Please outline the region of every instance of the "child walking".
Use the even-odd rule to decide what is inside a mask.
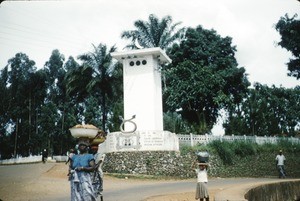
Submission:
[[[197,176],[196,194],[195,197],[196,200],[200,199],[200,201],[209,201],[209,196],[208,189],[207,185],[208,179],[207,173],[208,163],[199,163],[196,161],[195,161],[192,166],[193,170],[195,167],[197,163],[197,168],[195,169]]]

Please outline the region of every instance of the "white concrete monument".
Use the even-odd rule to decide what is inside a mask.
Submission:
[[[120,52],[111,53],[112,57],[123,63],[124,107],[124,127],[120,127],[121,131],[117,132],[109,133],[104,145],[106,152],[131,151],[156,151],[160,150],[171,151],[179,151],[178,139],[176,134],[163,130],[162,90],[161,83],[161,78],[160,65],[170,63],[171,59],[159,48],[149,48]]]

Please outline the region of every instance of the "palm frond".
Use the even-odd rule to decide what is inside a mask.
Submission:
[[[172,17],[168,15],[162,18],[161,20],[153,14],[149,14],[148,21],[138,20],[134,22],[135,30],[125,31],[122,32],[121,37],[122,38],[130,40],[130,43],[124,48],[135,49],[139,48],[135,45],[136,41],[144,48],[159,47],[165,49],[172,45],[172,44],[178,40],[181,40],[183,35],[184,29],[180,29],[176,31],[177,26],[181,24],[181,22],[178,22],[172,25]]]

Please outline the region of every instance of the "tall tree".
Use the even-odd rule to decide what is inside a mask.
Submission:
[[[5,134],[6,133],[5,130],[6,124],[8,120],[8,110],[9,96],[9,92],[7,87],[8,81],[8,66],[5,67],[5,68],[0,71],[0,130],[1,136]]]
[[[19,152],[28,154],[30,151],[30,146],[29,144],[31,136],[32,128],[32,121],[31,123],[32,115],[32,101],[33,93],[31,89],[31,79],[33,74],[36,71],[35,62],[29,59],[27,55],[23,53],[18,53],[8,61],[8,66],[10,70],[8,73],[8,78],[7,82],[9,94],[8,106],[9,116],[11,119],[11,125],[13,129],[14,141],[14,156]]]
[[[53,50],[49,60],[45,63],[44,67],[47,77],[46,81],[47,85],[47,91],[48,89],[47,98],[43,110],[51,112],[47,115],[50,115],[51,121],[49,121],[47,116],[41,116],[45,118],[40,118],[41,127],[47,130],[50,128],[50,122],[52,125],[53,129],[48,130],[48,144],[47,144],[49,151],[55,153],[59,152],[62,139],[65,130],[63,126],[64,124],[64,110],[66,102],[65,84],[64,79],[65,79],[66,71],[64,68],[64,62],[65,58],[63,54],[62,54],[57,50]]]
[[[69,75],[68,86],[68,91],[71,95],[75,93],[80,94],[79,97],[85,97],[90,94],[97,97],[100,97],[100,101],[102,112],[102,130],[106,131],[107,118],[108,112],[108,101],[113,95],[113,89],[115,80],[116,66],[112,61],[112,58],[110,54],[116,50],[116,47],[114,46],[110,48],[103,44],[99,44],[98,46],[93,45],[94,51],[83,54],[77,57],[82,61],[83,61],[83,65],[78,68],[78,70],[73,71],[73,75]],[[80,87],[86,83],[85,87]]]
[[[57,99],[60,93],[58,86],[63,79],[62,78],[64,77],[65,73],[65,69],[63,68],[64,60],[65,60],[64,55],[60,54],[59,50],[55,49],[57,50],[53,50],[51,55],[49,59],[45,64],[44,68],[47,75],[47,83],[49,90],[48,96],[49,95],[48,99],[50,100],[57,101]]]
[[[188,28],[186,34],[185,38],[179,45],[175,44],[169,52],[169,54],[173,62],[164,72],[167,78],[167,86],[164,91],[165,109],[172,111],[180,110],[183,119],[187,120],[190,124],[194,124],[197,128],[198,133],[202,133],[209,132],[213,125],[217,119],[219,110],[240,102],[247,91],[247,89],[250,84],[247,79],[244,68],[239,68],[235,57],[235,47],[231,45],[231,38],[227,37],[223,38],[217,34],[215,30],[206,30],[199,26],[196,28]]]
[[[277,44],[279,45],[287,50],[292,53],[293,58],[291,58],[287,64],[289,72],[288,75],[294,77],[299,80],[300,76],[300,20],[296,19],[298,15],[294,15],[291,19],[287,14],[285,16],[280,18],[275,27],[281,36],[281,41]]]
[[[135,30],[123,31],[120,38],[130,39],[131,40],[130,44],[126,46],[126,48],[133,49],[138,49],[141,47],[146,48],[159,47],[162,49],[166,49],[172,45],[175,42],[182,38],[184,34],[184,28],[178,29],[177,31],[177,26],[181,24],[180,22],[172,24],[172,16],[164,16],[161,20],[157,18],[154,14],[150,14],[148,20],[149,21],[138,20],[134,22]]]
[[[7,66],[0,71],[0,153],[2,156],[2,158],[6,158],[11,156],[11,153],[13,153],[13,148],[12,144],[10,140],[10,133],[7,132],[8,124],[10,117],[9,115],[10,113],[8,109],[9,101],[10,97],[9,95],[9,91],[7,86],[8,82],[8,66]]]
[[[35,72],[30,72],[30,76],[29,79],[25,85],[25,91],[28,95],[28,108],[29,112],[28,119],[29,129],[28,133],[29,137],[28,144],[29,144],[30,152],[35,153],[39,152],[42,149],[39,145],[40,143],[36,138],[38,134],[37,130],[38,130],[39,125],[37,124],[37,120],[39,113],[40,110],[43,104],[47,94],[46,79],[46,74],[43,69],[41,69]]]
[[[295,87],[294,89],[288,89],[281,87],[278,88],[274,86],[270,87],[255,82],[254,87],[250,89],[246,98],[240,103],[241,113],[237,110],[231,110],[230,118],[224,123],[225,131],[227,135],[235,134],[244,135],[256,135],[260,136],[271,135],[284,135],[293,136],[295,135],[300,122],[299,105],[298,103],[300,99],[299,87]],[[240,128],[239,125],[243,125]]]

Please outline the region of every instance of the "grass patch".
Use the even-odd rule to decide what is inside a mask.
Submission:
[[[232,149],[232,145],[231,143],[226,141],[222,142],[222,141],[217,140],[208,144],[208,146],[215,150],[221,159],[224,165],[232,165],[234,160],[234,150]]]

